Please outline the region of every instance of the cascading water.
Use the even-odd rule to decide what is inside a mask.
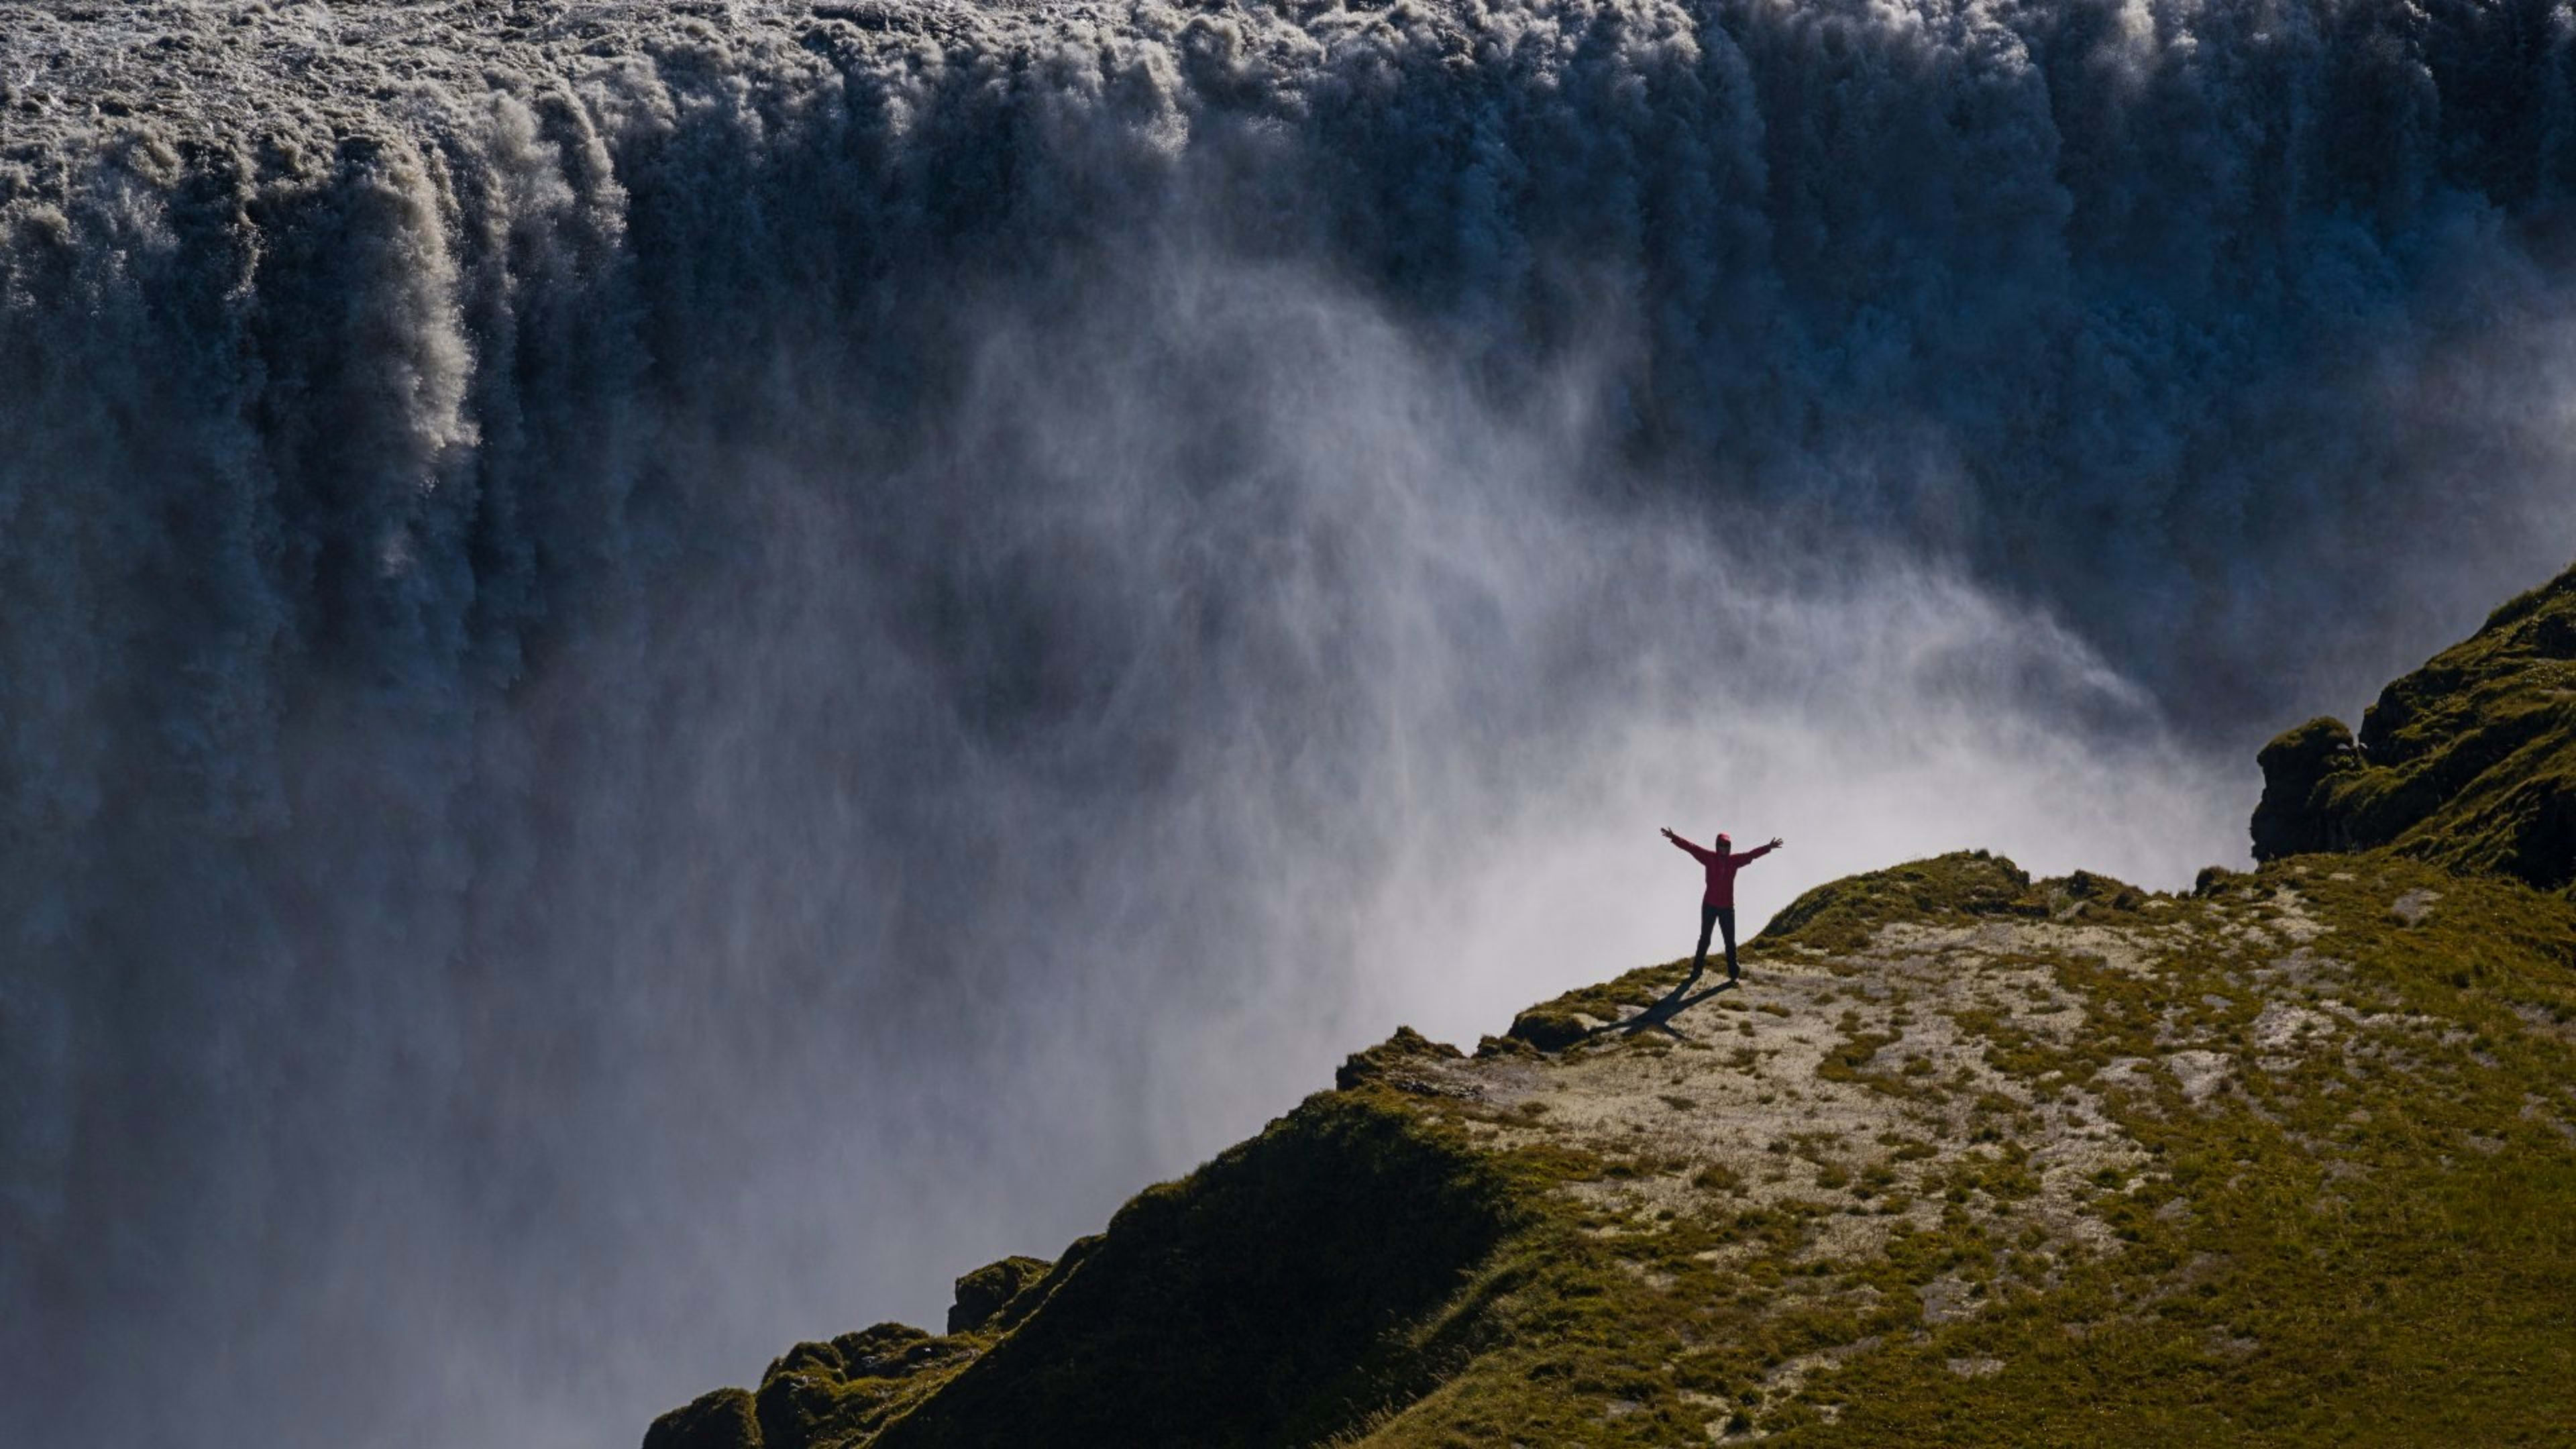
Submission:
[[[2563,5],[1538,0],[1482,4],[0,4],[0,1300],[0,1385],[30,1443],[602,1445],[797,1337],[937,1311],[946,1279],[1004,1251],[1052,1252],[1134,1190],[1254,1127],[1399,1021],[1469,1037],[1544,993],[1687,948],[1694,882],[1654,827],[1792,838],[1746,897],[1964,844],[2173,883],[2241,850],[2255,742],[2392,674],[2576,552],[2567,420],[2576,17]]]

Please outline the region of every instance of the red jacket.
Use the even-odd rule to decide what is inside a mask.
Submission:
[[[1745,852],[1729,854],[1703,848],[1675,835],[1672,842],[1701,862],[1705,869],[1706,884],[1703,899],[1703,905],[1731,908],[1733,904],[1733,884],[1736,873],[1744,865],[1770,852],[1774,848],[1767,844]]]

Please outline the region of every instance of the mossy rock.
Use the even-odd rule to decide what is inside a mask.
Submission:
[[[836,1417],[847,1379],[808,1359],[783,1372],[774,1369],[765,1379],[753,1400],[762,1449],[806,1449],[820,1443]]]
[[[2067,876],[2039,881],[2032,888],[2032,894],[2049,903],[2052,914],[2062,917],[2082,918],[2138,912],[2147,902],[2150,894],[2137,886],[2097,873],[2078,869]]]
[[[2030,876],[2007,858],[1983,850],[1950,853],[1820,885],[1803,894],[1775,916],[1755,942],[1759,944],[1795,944],[1820,949],[1856,949],[1867,944],[1879,925],[1891,919],[1978,915],[2048,916],[2052,909],[2044,896],[2034,894]]]
[[[993,1325],[1005,1327],[1023,1317],[1036,1298],[1034,1291],[1054,1266],[1044,1259],[1014,1255],[986,1265],[955,1280],[953,1303],[947,1314],[947,1329],[951,1335],[974,1331]]]
[[[804,1372],[820,1372],[836,1378],[847,1376],[847,1359],[837,1342],[805,1341],[793,1346],[769,1365],[763,1376],[764,1383],[785,1374]],[[926,1337],[917,1330],[910,1330],[914,1335]]]
[[[818,1449],[849,1444],[856,1435],[875,1431],[912,1404],[934,1392],[976,1356],[981,1340],[956,1336],[935,1336],[908,1324],[883,1323],[827,1341],[798,1343],[769,1366],[751,1403],[761,1449]]]
[[[2338,719],[2319,717],[2278,735],[2257,754],[2267,784],[2250,821],[2254,855],[2260,860],[2343,848],[2343,826],[2332,807],[2331,786],[2339,779],[2363,767],[2350,729]]]
[[[912,1351],[933,1339],[925,1330],[903,1323],[885,1322],[831,1339],[830,1347],[839,1353],[845,1374],[856,1376],[899,1376],[910,1371]],[[776,1372],[780,1364],[773,1364],[771,1372]]]
[[[1507,1037],[1527,1044],[1541,1052],[1557,1052],[1587,1039],[1593,1029],[1569,1011],[1550,1006],[1529,1009],[1517,1015],[1507,1030]]]
[[[1408,1026],[1400,1026],[1387,1041],[1349,1056],[1335,1074],[1335,1089],[1348,1091],[1373,1081],[1398,1090],[1438,1096],[1442,1088],[1421,1070],[1425,1065],[1464,1059],[1464,1054],[1449,1044],[1431,1040]]]
[[[663,1414],[648,1427],[641,1449],[765,1449],[751,1394],[736,1386],[709,1391],[686,1405]]]
[[[2388,848],[2459,871],[2512,877],[2549,890],[2565,890],[2576,880],[2576,570],[2499,608],[2479,632],[2389,685],[2367,712],[2357,736],[2334,719],[2315,719],[2274,739],[2259,755],[2266,787],[2251,821],[2254,853],[2261,861],[2306,853]]]

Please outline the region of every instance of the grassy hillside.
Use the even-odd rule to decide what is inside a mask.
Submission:
[[[2576,1408],[2576,906],[2545,830],[2564,721],[2550,654],[2576,593],[2561,579],[2395,687],[2300,796],[2302,843],[2375,849],[2284,857],[2165,896],[2087,874],[2040,881],[1986,852],[1952,854],[1824,885],[1793,903],[1749,949],[1739,989],[1657,965],[1538,1006],[1471,1056],[1405,1031],[1350,1060],[1327,1091],[1182,1181],[1151,1189],[1053,1264],[1013,1259],[965,1278],[947,1336],[891,1325],[790,1351],[753,1392],[722,1390],[655,1423],[647,1449],[1016,1444],[1659,1445],[1766,1438],[1778,1444],[2558,1443]],[[2279,741],[2257,835],[2291,818]]]

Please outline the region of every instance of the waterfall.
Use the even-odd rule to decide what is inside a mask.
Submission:
[[[2370,0],[1394,0],[1390,3],[160,3],[0,8],[0,1151],[0,1387],[39,1440],[267,1445],[600,1445],[797,1338],[938,1312],[948,1279],[1006,1251],[1046,1252],[1289,1105],[1400,1020],[1468,1039],[1545,993],[1688,950],[1696,885],[1655,827],[1792,841],[1745,879],[1748,923],[1816,879],[1965,845],[2172,886],[2242,851],[2261,739],[2373,688],[2572,555],[2569,7],[2428,6]]]

